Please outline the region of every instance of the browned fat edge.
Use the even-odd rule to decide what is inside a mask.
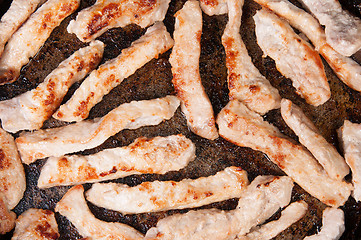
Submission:
[[[39,233],[39,235],[45,238],[46,239],[52,239],[56,240],[60,236],[59,233],[54,230],[48,222],[44,221],[42,221],[36,226],[35,231]],[[50,215],[51,214],[45,213],[48,215]]]
[[[205,5],[214,7],[218,5],[219,4],[218,0],[201,0],[199,1],[205,4]]]

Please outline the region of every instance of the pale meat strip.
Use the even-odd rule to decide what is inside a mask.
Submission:
[[[306,102],[315,106],[325,103],[331,96],[330,88],[326,77],[323,64],[319,55],[312,47],[312,46],[298,36],[289,25],[288,23],[266,9],[261,9],[254,16],[256,26],[255,30],[258,43],[265,55],[269,56],[274,59],[278,70],[285,76],[291,79],[295,88],[297,93],[306,100]]]
[[[261,114],[265,114],[272,109],[279,108],[281,99],[277,89],[273,87],[270,83],[259,71],[253,64],[252,60],[248,54],[248,52],[239,32],[241,24],[242,8],[245,0],[228,0],[228,22],[222,36],[222,43],[225,49],[226,55],[226,63],[228,71],[228,81],[229,95],[230,99],[237,99],[247,105],[248,108]]]
[[[329,177],[311,154],[301,146],[296,144],[285,138],[276,127],[263,120],[261,116],[250,110],[244,105],[236,100],[232,100],[221,111],[217,118],[220,134],[223,138],[241,147],[248,147],[265,153],[269,159],[288,175],[306,191],[327,205],[338,207],[344,204],[350,195],[352,189],[351,185],[343,181],[333,179]]]
[[[125,224],[120,223],[116,222],[108,222],[102,221],[94,217],[88,207],[83,194],[85,190],[81,184],[70,189],[57,204],[55,208],[55,211],[66,217],[76,228],[78,230],[79,234],[88,239],[105,240],[138,240],[143,239],[143,235],[135,229]]]
[[[54,28],[60,25],[63,20],[77,9],[80,3],[80,0],[49,0],[45,3],[33,13],[27,21],[17,30],[9,40],[0,59],[0,84],[3,84],[13,82],[18,78],[22,66],[29,62],[29,59],[35,55],[50,35]]]
[[[163,174],[169,171],[176,171],[184,167],[195,158],[195,145],[183,135],[174,135],[166,137],[159,137],[148,139],[141,137],[135,140],[136,141],[128,146],[111,149],[107,149],[92,155],[75,155],[49,158],[41,171],[38,182],[38,188],[45,188],[62,185],[71,185],[115,179],[135,174]]]
[[[194,1],[190,0],[185,3],[182,9],[175,14],[176,20],[175,24],[174,37],[175,43],[169,61],[172,67],[173,80],[172,81],[178,97],[181,101],[181,108],[187,120],[188,125],[194,133],[202,137],[213,140],[218,138],[218,133],[216,128],[213,110],[209,99],[202,84],[199,69],[200,45],[202,30],[202,14],[198,1]]]
[[[166,97],[151,100],[135,101],[123,104],[111,111],[103,117],[71,124],[66,126],[24,133],[16,139],[16,143],[21,156],[22,161],[27,164],[39,159],[52,156],[59,157],[65,154],[80,151],[87,149],[93,148],[101,144],[107,139],[124,129],[135,129],[144,126],[153,125],[157,125],[163,121],[171,118],[174,114],[180,103],[176,96],[167,96]]]
[[[299,137],[299,142],[307,148],[319,162],[324,168],[327,173],[330,177],[335,179],[342,180],[349,172],[349,168],[344,159],[338,152],[334,146],[326,141],[312,122],[303,112],[301,108],[294,104],[288,99],[282,99],[281,104],[281,114],[286,123],[295,133]]]
[[[148,212],[166,211],[172,209],[181,209],[198,207],[212,203],[234,198],[239,197],[248,184],[247,172],[238,167],[229,167],[224,170],[219,172],[215,175],[207,177],[203,177],[196,179],[185,179],[179,182],[171,181],[164,181],[144,182],[139,185],[132,187],[123,184],[109,183],[99,183],[93,184],[92,188],[86,192],[87,200],[98,206],[120,212],[124,214],[132,214]]]
[[[281,212],[281,216],[279,219],[275,220],[256,228],[246,235],[237,237],[236,240],[267,240],[272,239],[286,229],[299,220],[306,214],[308,207],[307,203],[303,201],[298,201],[291,204]]]
[[[351,170],[352,174],[352,182],[354,186],[353,196],[357,201],[361,201],[361,124],[352,123],[346,119],[343,125],[338,131],[341,144],[342,142],[342,146],[344,153],[345,159]]]
[[[318,234],[306,237],[304,240],[338,240],[342,235],[345,229],[344,214],[343,210],[336,208],[326,208],[323,212],[323,216],[322,221],[323,225],[321,230]]]
[[[154,58],[156,58],[173,46],[173,41],[162,22],[157,22],[154,26],[150,27],[142,37],[134,42],[132,44],[129,48],[122,50],[121,54],[116,58],[109,61],[101,65],[98,69],[93,71],[82,83],[80,87],[76,90],[71,99],[61,106],[58,111],[54,113],[53,117],[60,120],[69,122],[76,121],[80,121],[87,118],[92,107],[102,100],[103,96],[109,93],[112,89],[118,85],[126,78],[133,74],[138,69]]]
[[[255,0],[256,2],[273,11],[278,15],[285,19],[294,27],[303,32],[312,43],[316,49],[323,57],[339,78],[342,81],[351,88],[358,91],[361,91],[361,66],[353,60],[338,53],[327,43],[324,31],[316,19],[314,18],[308,13],[292,4],[287,0]]]
[[[81,49],[77,51],[67,59],[60,63],[58,67],[54,70],[34,89],[8,100],[0,102],[0,118],[2,122],[2,126],[6,131],[14,133],[24,129],[31,130],[40,129],[42,126],[44,121],[51,117],[51,116],[59,106],[63,98],[72,84],[82,79],[99,64],[103,54],[104,44],[99,41],[90,42],[90,46]]]
[[[292,180],[287,177],[259,176],[250,184],[242,194],[240,198],[236,210],[224,211],[216,209],[210,209],[194,211],[190,211],[185,214],[176,214],[162,219],[158,222],[156,227],[151,228],[146,234],[145,239],[150,240],[160,239],[165,240],[182,240],[186,239],[199,240],[219,240],[234,239],[238,234],[243,235],[249,232],[251,228],[262,223],[270,217],[281,207],[287,206],[290,200],[293,186]]]
[[[339,53],[345,56],[350,56],[357,52],[361,47],[361,21],[358,17],[353,16],[345,10],[343,10],[341,5],[338,0],[297,0],[309,9],[312,14],[319,20],[320,24],[324,25],[325,29],[326,39],[330,46]]]
[[[224,14],[228,12],[228,8],[226,0],[200,0],[200,6],[203,12],[210,16],[215,15],[219,15]]]
[[[13,0],[7,12],[1,17],[0,26],[0,57],[4,49],[4,47],[8,40],[13,34],[29,17],[43,1],[44,0]]]
[[[15,226],[16,214],[8,209],[7,205],[4,201],[6,200],[3,194],[1,192],[0,195],[0,234],[6,234],[6,233],[11,231]]]
[[[55,240],[60,236],[58,232],[58,226],[53,212],[49,210],[37,209],[31,208],[26,211],[20,215],[16,221],[16,225],[12,240]]]
[[[67,29],[69,33],[75,33],[76,35],[81,41],[86,42],[93,40],[111,28],[124,27],[127,25],[134,23],[144,28],[151,25],[157,21],[162,21],[164,18],[167,11],[170,0],[97,0],[95,4],[79,12],[76,19],[69,22]]]

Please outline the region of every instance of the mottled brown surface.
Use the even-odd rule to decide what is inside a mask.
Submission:
[[[135,130],[125,130],[112,137],[99,147],[82,152],[84,154],[94,153],[106,148],[128,145],[140,136],[151,137],[182,133],[191,139],[197,146],[197,158],[182,170],[161,175],[148,174],[123,178],[115,181],[133,186],[145,181],[162,180],[170,180],[179,181],[185,178],[194,178],[211,175],[231,165],[240,166],[248,172],[250,181],[260,174],[283,174],[281,170],[268,160],[262,153],[246,148],[238,147],[220,138],[213,142],[199,137],[189,131],[184,117],[178,109],[174,117],[158,126],[145,127]],[[331,99],[319,107],[309,105],[295,93],[290,80],[285,78],[276,70],[274,61],[269,58],[262,58],[262,53],[255,40],[253,15],[260,6],[250,0],[246,0],[242,19],[241,34],[247,48],[256,66],[271,82],[279,91],[281,96],[289,99],[301,107],[320,130],[322,135],[339,149],[336,130],[343,124],[345,118],[357,123],[361,123],[361,95],[340,82],[325,61],[323,61],[330,84],[332,95]],[[169,61],[170,50],[156,59],[152,60],[104,97],[102,101],[92,109],[89,118],[100,117],[121,104],[135,100],[152,99],[174,93]],[[75,35],[67,34],[66,27],[70,20],[75,18],[76,14],[73,14],[54,30],[47,42],[37,55],[22,69],[20,78],[12,84],[0,86],[0,100],[8,99],[34,88],[62,61],[85,44],[76,39]],[[200,63],[200,70],[202,81],[216,114],[228,103],[227,74],[224,49],[221,44],[221,36],[227,21],[227,15],[209,17],[203,14],[203,32],[201,41],[202,47]],[[27,189],[22,200],[14,210],[17,215],[32,207],[53,210],[56,204],[70,187],[57,187],[41,190],[36,187],[40,169],[44,163],[43,159],[25,167],[27,178]],[[322,210],[326,207],[296,185],[293,191],[292,201],[304,199],[309,205],[309,210],[305,217],[274,239],[300,239],[317,231],[321,225]],[[170,214],[188,211],[182,210],[124,216],[119,213],[103,209],[89,204],[91,210],[98,218],[108,221],[117,221],[129,224],[144,233],[160,219]],[[111,29],[98,38],[106,44],[103,62],[117,56],[123,48],[130,46],[131,42],[139,38],[146,31],[135,25],[131,25],[121,29]],[[346,220],[346,233],[340,238],[346,240],[361,239],[361,204],[350,198],[342,208],[345,212]],[[63,217],[56,213],[61,239],[79,239],[78,231]],[[285,134],[296,140],[295,134],[289,129],[281,118],[280,110],[272,110],[264,118],[275,125]],[[181,8],[185,0],[172,0],[165,21],[168,30],[173,34],[174,26],[174,13]],[[361,17],[361,0],[341,0],[340,2],[354,13]],[[215,207],[232,210],[238,202],[233,199],[228,201],[212,204],[203,208]],[[44,128],[60,126],[65,124],[52,118],[44,124]],[[3,13],[9,5],[10,0],[0,0],[0,12]],[[95,0],[83,0],[80,9],[92,5]],[[76,83],[65,98],[66,101],[80,84]],[[7,234],[0,239],[10,239],[11,234]],[[85,184],[85,189],[89,188],[91,184]]]

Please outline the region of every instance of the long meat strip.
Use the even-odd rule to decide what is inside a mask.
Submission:
[[[7,12],[1,17],[0,26],[0,55],[1,57],[5,45],[9,39],[13,34],[29,17],[43,1],[44,0],[13,0]]]
[[[342,81],[348,86],[354,90],[361,91],[361,66],[353,60],[338,53],[327,43],[324,31],[317,20],[308,13],[292,4],[287,0],[255,0],[256,2],[273,11],[278,15],[285,19],[294,27],[301,31],[310,39],[315,48],[323,57],[339,78]]]
[[[16,139],[16,143],[21,156],[22,161],[27,164],[39,159],[52,156],[59,157],[65,154],[80,151],[87,149],[93,148],[101,144],[107,139],[124,129],[135,129],[143,126],[152,125],[157,125],[163,121],[171,118],[178,107],[180,103],[176,96],[167,96],[166,97],[151,100],[135,101],[123,104],[109,112],[108,114],[100,118],[96,118],[92,120],[83,121],[61,127],[23,133],[20,137]]]
[[[349,168],[344,159],[338,152],[334,146],[326,141],[312,122],[303,112],[301,108],[294,104],[288,99],[282,99],[281,104],[281,114],[286,123],[295,133],[299,137],[299,142],[307,148],[319,162],[324,168],[327,173],[330,177],[335,179],[342,180],[349,172]]]
[[[261,116],[250,110],[244,105],[236,100],[232,100],[221,111],[217,118],[217,122],[220,130],[220,135],[227,140],[239,146],[252,148],[252,149],[264,152],[273,163],[274,163],[304,189],[313,196],[328,205],[337,207],[343,205],[350,195],[352,189],[351,185],[343,181],[333,179],[328,176],[312,155],[301,146],[296,144],[285,138],[276,127],[263,120]]]
[[[234,198],[239,197],[248,184],[247,172],[237,167],[229,167],[215,175],[196,179],[186,179],[179,182],[171,181],[164,181],[144,182],[139,185],[132,187],[123,184],[109,183],[95,183],[92,187],[86,194],[87,199],[94,204],[101,207],[113,210],[118,211],[124,214],[132,214],[150,212],[164,211],[174,209],[181,209],[198,207],[212,203]]]
[[[200,45],[202,30],[202,14],[198,1],[189,0],[184,5],[182,9],[175,14],[176,20],[175,24],[174,37],[175,43],[169,61],[172,66],[173,80],[173,84],[177,94],[181,101],[181,108],[186,117],[188,125],[194,133],[202,137],[213,140],[218,138],[218,133],[216,128],[213,110],[209,99],[202,84],[199,69]]]
[[[121,54],[116,58],[105,63],[91,73],[82,83],[80,87],[76,90],[71,99],[61,106],[58,111],[52,116],[57,119],[70,122],[75,121],[80,121],[87,118],[92,107],[102,100],[103,96],[109,93],[112,89],[118,85],[126,78],[133,74],[136,70],[144,65],[152,59],[157,57],[169,49],[173,46],[173,41],[162,22],[157,22],[154,26],[150,27],[142,37],[134,42],[132,44],[129,48],[122,50]]]
[[[63,98],[72,84],[82,79],[99,64],[103,54],[104,44],[99,41],[90,42],[90,46],[81,49],[77,51],[67,59],[60,63],[58,67],[49,74],[42,83],[41,83],[34,89],[9,100],[0,102],[0,118],[2,122],[2,127],[6,130],[14,133],[20,130],[31,130],[40,129],[45,121],[52,115],[59,106]]]
[[[55,211],[66,217],[76,228],[80,234],[85,238],[101,240],[139,240],[143,239],[143,235],[135,229],[125,224],[117,222],[108,222],[102,221],[94,217],[88,207],[83,194],[85,190],[81,184],[70,189],[57,204],[55,208]]]
[[[56,157],[49,158],[41,171],[38,182],[38,188],[44,188],[62,185],[73,185],[91,182],[95,182],[119,178],[135,174],[163,174],[169,171],[176,171],[184,167],[195,158],[195,145],[183,135],[174,135],[166,137],[159,137],[148,139],[141,137],[135,140],[136,141],[128,146],[111,149],[107,149],[92,155],[83,156],[79,155]]]
[[[307,103],[317,106],[326,102],[331,96],[330,88],[327,80],[322,61],[319,55],[312,47],[312,46],[298,36],[289,25],[288,23],[266,9],[261,9],[254,16],[256,27],[257,42],[265,54],[275,60],[277,69],[284,75],[293,81],[293,85],[296,89],[298,94],[305,99]]]
[[[127,25],[134,23],[144,28],[151,25],[157,21],[162,21],[164,18],[167,11],[170,0],[97,0],[95,4],[79,12],[76,19],[69,22],[67,29],[69,33],[75,33],[76,35],[81,41],[86,42],[93,40],[111,28],[124,27]]]
[[[259,71],[253,64],[248,52],[239,32],[241,24],[242,8],[245,0],[228,0],[228,21],[222,37],[222,43],[225,49],[226,55],[226,63],[228,70],[228,81],[229,95],[230,99],[237,99],[245,104],[248,108],[261,114],[265,114],[270,110],[280,107],[281,98],[277,89],[273,87],[270,83]]]
[[[63,19],[64,19],[76,10],[80,4],[80,0],[48,0],[39,8],[30,17],[13,35],[9,40],[0,59],[0,84],[10,83],[15,81],[18,77],[22,66],[29,62],[29,59],[35,55],[48,38],[55,27],[59,26]]]
[[[156,227],[151,228],[146,234],[145,240],[182,240],[186,239],[199,240],[219,240],[234,239],[238,235],[243,235],[249,232],[255,225],[261,224],[269,218],[281,207],[287,206],[290,200],[293,186],[292,180],[288,177],[258,176],[246,189],[242,194],[240,198],[236,210],[224,211],[217,209],[209,209],[194,211],[190,211],[185,214],[176,214],[162,219],[158,222]]]

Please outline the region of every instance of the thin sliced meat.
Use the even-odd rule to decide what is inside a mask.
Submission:
[[[352,189],[351,185],[343,181],[333,179],[329,177],[311,154],[301,146],[296,144],[285,138],[276,127],[263,120],[261,116],[250,110],[244,105],[236,100],[232,100],[221,111],[217,118],[217,122],[220,130],[220,135],[225,139],[241,147],[247,147],[264,152],[273,163],[274,163],[306,191],[327,205],[338,207],[344,204],[350,195]]]
[[[245,236],[240,236],[235,239],[239,240],[268,240],[272,239],[286,229],[299,220],[306,214],[308,207],[307,203],[303,201],[298,201],[291,204],[281,212],[281,216],[279,219],[272,221],[260,226],[253,230]]]
[[[39,8],[30,17],[13,35],[9,40],[0,59],[0,84],[10,83],[15,81],[19,76],[21,67],[30,61],[28,60],[35,55],[48,38],[55,27],[59,26],[63,20],[77,9],[80,3],[80,0],[49,0]]]
[[[8,40],[13,34],[29,17],[43,1],[44,0],[13,0],[7,12],[1,17],[0,26],[0,55],[1,57],[4,47]]]
[[[344,232],[345,228],[344,214],[343,210],[336,208],[326,208],[323,213],[323,220],[322,218],[323,225],[321,230],[318,234],[306,237],[304,240],[338,240]]]
[[[265,9],[261,9],[254,16],[257,41],[264,53],[274,59],[278,70],[285,76],[291,79],[299,95],[305,99],[307,103],[317,106],[326,102],[331,96],[330,88],[326,77],[322,61],[319,55],[312,47],[312,46],[298,36],[293,30],[287,22],[277,17],[276,15]]]
[[[259,176],[250,184],[242,194],[239,200],[236,210],[226,211],[215,209],[209,209],[194,211],[190,211],[185,214],[176,214],[162,219],[158,222],[156,227],[151,228],[146,234],[145,239],[150,240],[160,239],[165,240],[182,240],[186,239],[199,240],[219,240],[234,239],[238,234],[242,235],[247,233],[255,226],[262,223],[269,218],[281,207],[287,206],[290,200],[293,186],[292,180],[287,177]]]
[[[42,83],[41,83],[34,89],[9,100],[0,102],[0,118],[2,122],[2,127],[6,130],[14,133],[20,130],[31,130],[40,129],[45,121],[52,115],[59,106],[63,98],[72,84],[82,79],[99,64],[103,54],[104,44],[99,41],[90,42],[90,46],[81,49],[77,51],[67,59],[60,63],[58,67],[49,74]]]
[[[198,1],[189,0],[184,5],[182,9],[175,14],[176,20],[174,34],[174,46],[169,61],[172,65],[173,83],[177,95],[181,101],[181,108],[187,120],[188,125],[194,133],[202,137],[213,140],[219,137],[215,124],[213,109],[209,99],[202,84],[199,69],[200,45],[202,30],[202,14]]]
[[[93,40],[111,28],[124,27],[127,25],[134,23],[144,28],[151,25],[157,21],[162,21],[164,18],[167,11],[170,0],[97,0],[95,4],[79,12],[76,19],[69,22],[67,29],[69,33],[75,33],[76,35],[81,41],[86,42]]]
[[[45,188],[62,185],[71,185],[115,179],[135,174],[164,174],[169,171],[176,171],[184,167],[195,158],[195,145],[183,135],[174,135],[166,137],[159,137],[148,139],[141,137],[135,140],[136,141],[128,146],[111,149],[107,149],[92,155],[75,155],[49,158],[41,171],[38,182],[38,188]]]
[[[154,58],[156,58],[173,46],[173,41],[162,22],[157,22],[154,26],[150,27],[142,37],[134,42],[132,44],[129,48],[122,50],[121,54],[116,58],[109,61],[101,65],[98,69],[93,71],[82,83],[80,87],[76,90],[71,99],[61,106],[58,111],[54,113],[53,117],[60,120],[69,122],[76,121],[80,121],[87,118],[92,107],[102,100],[103,96],[109,93],[112,89],[118,85],[126,78],[133,74],[138,69]]]
[[[293,5],[287,0],[255,0],[256,2],[273,11],[278,15],[285,19],[293,26],[305,34],[311,41],[315,48],[323,57],[339,78],[342,81],[351,88],[358,91],[361,91],[361,66],[353,60],[338,53],[327,43],[324,31],[317,20],[303,10]]]
[[[5,204],[6,199],[5,198],[4,194],[0,193],[0,234],[6,234],[6,233],[11,231],[15,226],[16,214],[8,209],[7,204]]]
[[[93,184],[92,188],[86,193],[87,199],[94,204],[101,207],[113,210],[118,211],[124,214],[129,214],[149,212],[164,211],[172,209],[181,209],[197,207],[233,198],[239,197],[248,184],[247,172],[237,167],[229,167],[215,175],[196,179],[185,179],[179,182],[171,181],[164,181],[144,182],[139,185],[132,187],[123,184],[109,183],[101,183]]]
[[[32,208],[22,213],[16,221],[16,226],[12,240],[55,240],[59,238],[58,227],[57,223],[55,219],[55,216],[53,212],[49,210],[37,209]]]
[[[237,99],[247,105],[248,108],[261,114],[265,114],[272,109],[279,108],[281,99],[277,89],[273,87],[270,83],[259,71],[253,64],[252,60],[248,54],[248,52],[239,32],[241,24],[242,9],[244,2],[243,0],[228,0],[228,22],[222,36],[222,43],[225,49],[226,57],[226,63],[228,71],[228,81],[229,95],[230,99]]]
[[[357,52],[361,47],[361,21],[358,17],[353,16],[347,11],[342,9],[341,5],[338,0],[298,0],[306,6],[314,16],[318,19],[321,24],[325,26],[326,39],[329,45],[335,50],[339,53],[345,56],[350,56]]]
[[[76,228],[78,230],[79,234],[86,238],[100,240],[138,240],[143,239],[143,235],[139,232],[133,228],[125,224],[120,223],[116,222],[108,222],[102,221],[94,217],[88,207],[83,194],[85,190],[81,184],[70,189],[56,205],[55,211],[66,217]]]
[[[330,177],[335,179],[342,180],[349,172],[349,168],[346,163],[344,158],[340,155],[334,146],[326,141],[312,122],[303,112],[301,108],[294,104],[290,100],[282,99],[281,104],[281,111],[282,117],[285,121],[288,126],[292,129],[299,138],[299,142],[307,148],[319,162],[324,168],[327,173]]]
[[[344,152],[345,159],[351,170],[352,174],[352,182],[354,186],[353,196],[357,201],[361,201],[361,124],[352,123],[345,119],[343,126],[338,130],[340,142],[342,143],[342,147]]]
[[[224,14],[228,12],[228,8],[226,0],[200,0],[200,6],[203,12],[210,16],[215,15],[219,15]]]
[[[61,127],[23,133],[16,141],[21,157],[22,161],[27,164],[39,159],[52,156],[59,157],[69,153],[81,151],[87,149],[93,148],[101,144],[107,139],[124,129],[135,129],[144,126],[153,125],[157,125],[163,121],[171,118],[178,107],[180,103],[176,96],[168,96],[162,98],[139,101],[134,101],[127,103],[121,105],[102,117],[76,123]]]

